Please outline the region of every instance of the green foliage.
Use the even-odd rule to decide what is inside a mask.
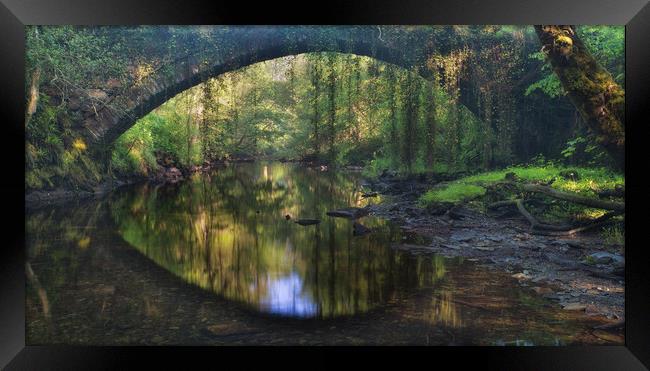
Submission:
[[[448,202],[455,203],[484,195],[487,190],[483,187],[471,184],[459,183],[454,183],[439,189],[433,189],[426,192],[420,199],[421,204],[425,205],[433,203]]]
[[[367,165],[371,168],[395,169],[405,173],[431,172],[425,161],[427,146],[443,145],[451,136],[450,131],[469,130],[471,134],[458,138],[460,151],[469,151],[477,145],[480,122],[467,110],[461,110],[458,119],[450,113],[456,109],[446,93],[409,71],[396,69],[369,58],[333,53],[321,53],[294,56],[257,64],[214,78],[171,99],[138,122],[116,142],[112,164],[117,173],[147,175],[155,165],[154,155],[171,157],[178,165],[189,166],[207,160],[238,157],[310,158],[328,162],[332,165]],[[430,89],[436,102],[432,106],[436,127],[432,143],[423,134],[427,129],[424,89]],[[449,168],[444,151],[433,162],[435,169]],[[397,151],[390,151],[392,135],[400,145]],[[405,150],[409,151],[410,161],[403,161]],[[451,125],[449,121],[459,119],[458,125]],[[405,115],[408,108],[411,116]]]
[[[623,26],[579,26],[576,30],[578,35],[594,58],[610,72],[617,83],[624,87],[625,77],[625,58],[624,52],[625,40],[625,32]],[[556,98],[565,94],[560,82],[556,75],[552,71],[549,63],[545,63],[540,66],[544,76],[539,80],[529,85],[525,91],[525,96],[529,95],[536,90],[538,90],[552,98]],[[545,62],[547,61],[543,52],[534,52],[529,55],[529,59]]]
[[[101,180],[100,171],[97,165],[87,152],[87,147],[82,138],[78,138],[65,125],[70,119],[61,107],[51,105],[46,97],[42,97],[38,110],[27,124],[25,152],[25,186],[27,190],[38,189],[51,189],[62,183],[71,189],[89,189]]]
[[[556,75],[552,73],[548,73],[545,77],[538,81],[528,86],[524,94],[526,97],[536,90],[540,90],[545,94],[552,98],[556,98],[565,94],[560,81]]]
[[[370,160],[363,170],[363,175],[367,177],[375,177],[379,176],[382,172],[391,168],[392,162],[389,158],[383,157],[375,157],[374,159]]]
[[[613,225],[615,226],[610,226],[603,228],[602,235],[606,243],[612,245],[625,245],[625,233],[624,229],[619,225]]]
[[[624,87],[625,83],[625,26],[581,26],[577,28],[577,33],[588,49],[597,61],[607,69],[612,75],[617,83]]]

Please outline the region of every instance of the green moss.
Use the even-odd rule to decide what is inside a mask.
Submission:
[[[586,168],[580,167],[570,168],[549,165],[545,166],[526,167],[522,166],[508,168],[501,170],[482,173],[458,179],[430,190],[421,197],[421,204],[425,205],[435,202],[458,202],[476,196],[485,194],[486,186],[504,180],[507,173],[513,172],[518,179],[527,182],[548,182],[554,179],[551,186],[559,190],[577,193],[586,196],[597,197],[597,193],[603,190],[613,188],[617,185],[624,185],[624,176],[612,172],[604,168]],[[577,180],[563,179],[558,173],[568,170],[575,171],[581,177]]]
[[[484,187],[468,184],[458,183],[454,183],[439,189],[432,189],[425,193],[420,199],[421,204],[425,205],[433,203],[447,202],[451,202],[453,203],[462,201],[484,195],[486,191]]]

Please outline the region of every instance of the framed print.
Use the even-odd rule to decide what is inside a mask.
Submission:
[[[149,2],[3,1],[2,16],[4,150],[8,237],[3,260],[2,364],[9,369],[126,368],[139,356],[166,364],[181,357],[258,360],[240,356],[252,350],[280,362],[289,351],[329,360],[325,353],[353,355],[360,351],[379,364],[388,359],[440,357],[486,369],[646,369],[650,363],[647,278],[643,245],[645,202],[643,123],[648,95],[648,7],[645,1],[444,3],[390,2],[322,3],[311,13],[294,4],[247,5],[165,1]]]

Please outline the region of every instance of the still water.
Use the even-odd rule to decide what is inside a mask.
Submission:
[[[373,232],[356,236],[351,220],[326,216],[326,211],[382,201],[378,198],[363,199],[360,174],[345,172],[324,172],[295,165],[271,162],[240,164],[199,175],[177,185],[142,184],[115,192],[109,198],[41,209],[27,214],[27,336],[29,344],[406,344],[556,345],[578,343],[619,343],[622,339],[592,332],[597,320],[557,309],[553,304],[518,286],[511,277],[476,266],[471,262],[394,249],[404,238],[397,227],[381,219],[366,216],[358,221]],[[319,219],[319,224],[303,226],[295,223],[295,219]]]

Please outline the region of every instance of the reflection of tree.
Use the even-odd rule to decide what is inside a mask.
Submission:
[[[28,281],[33,287],[37,291],[41,304],[41,308],[44,316],[46,320],[49,320],[51,316],[50,313],[50,307],[49,302],[46,291],[41,285],[36,275],[33,271],[29,262],[27,262],[25,267],[26,269],[26,274]]]
[[[460,313],[453,299],[453,292],[446,290],[442,290],[432,297],[430,310],[424,312],[425,320],[431,324],[436,325],[440,324],[448,327],[457,328],[463,326],[461,319]]]
[[[113,201],[112,214],[124,239],[155,262],[187,281],[232,299],[258,307],[269,301],[269,294],[284,295],[277,285],[283,282],[301,290],[291,294],[300,296],[301,302],[314,301],[320,315],[325,317],[366,311],[406,289],[430,285],[441,277],[444,267],[437,267],[442,261],[411,257],[395,253],[388,245],[397,238],[394,230],[380,220],[369,218],[363,222],[376,229],[375,233],[362,237],[353,237],[350,220],[324,217],[326,211],[346,206],[358,200],[358,178],[330,172],[321,172],[285,164],[245,164],[220,170],[208,176],[202,176],[175,187],[142,187]],[[284,219],[284,215],[325,218],[319,226],[302,227]]]

